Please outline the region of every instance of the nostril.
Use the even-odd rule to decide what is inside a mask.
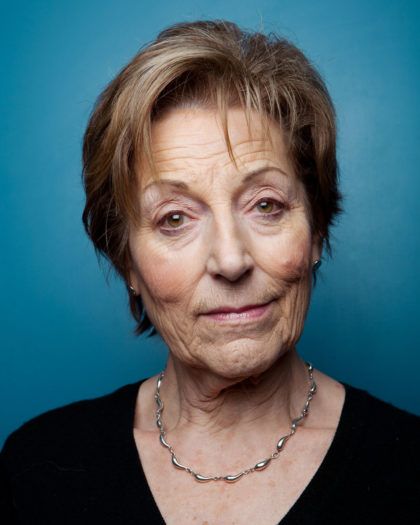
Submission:
[[[213,257],[209,260],[208,271],[215,277],[226,279],[231,282],[235,282],[244,279],[249,276],[253,269],[252,258],[247,254],[242,254],[239,256],[227,256],[220,258]]]
[[[230,274],[225,272],[214,275],[215,279],[221,280],[228,281],[232,283],[240,283],[246,280],[250,275],[252,271],[250,268],[249,268],[244,271],[239,273],[234,273],[236,274],[230,273]]]

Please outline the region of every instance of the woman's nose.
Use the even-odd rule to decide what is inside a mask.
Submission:
[[[220,276],[231,282],[237,281],[251,270],[253,266],[253,259],[248,249],[248,245],[246,237],[246,232],[242,231],[233,218],[227,219],[226,217],[218,222],[214,221],[211,233],[209,237],[207,268],[208,273],[215,277]]]

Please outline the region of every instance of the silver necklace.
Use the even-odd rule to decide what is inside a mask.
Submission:
[[[280,438],[276,446],[276,450],[266,459],[257,463],[253,466],[234,475],[218,476],[204,476],[194,471],[189,467],[184,465],[179,462],[172,447],[165,439],[165,432],[161,418],[163,407],[163,403],[160,397],[160,389],[162,380],[164,376],[164,371],[161,372],[157,380],[155,398],[157,406],[156,415],[156,423],[160,433],[159,438],[161,445],[168,449],[171,455],[172,464],[177,468],[185,471],[192,475],[198,482],[219,481],[224,481],[230,483],[236,482],[244,476],[254,472],[263,470],[270,464],[271,460],[277,458],[282,450],[287,440],[295,433],[297,424],[300,421],[307,415],[311,401],[317,387],[313,377],[313,368],[310,363],[306,363],[308,367],[309,378],[311,383],[303,410],[298,417],[294,418],[291,423],[290,432],[286,435]]]

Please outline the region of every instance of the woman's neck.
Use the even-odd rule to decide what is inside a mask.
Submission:
[[[309,380],[307,368],[294,349],[282,356],[267,372],[243,379],[227,379],[202,370],[192,370],[184,366],[172,356],[169,357],[165,376],[162,382],[161,395],[165,408],[163,417],[166,430],[170,432],[187,430],[195,434],[218,435],[222,436],[234,429],[235,433],[254,429],[262,424],[267,428],[267,422],[271,424],[277,429],[290,427],[290,421],[300,413],[304,405],[309,387]]]

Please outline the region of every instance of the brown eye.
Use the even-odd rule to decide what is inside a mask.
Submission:
[[[182,225],[184,221],[184,219],[183,215],[179,214],[171,214],[173,215],[169,215],[166,220],[168,225],[174,228],[176,228]]]
[[[272,212],[274,207],[274,203],[270,201],[260,201],[256,206],[259,211],[263,214],[267,214]]]

